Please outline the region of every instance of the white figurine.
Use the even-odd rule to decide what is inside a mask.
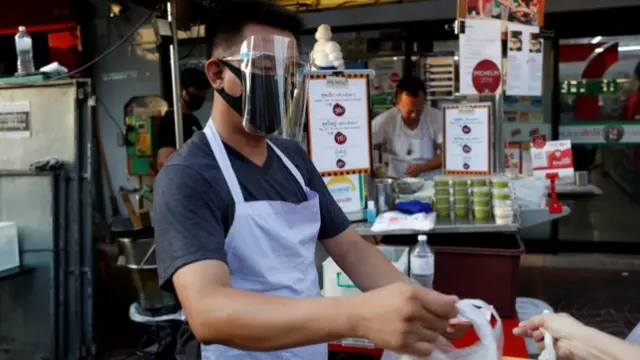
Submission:
[[[344,69],[344,61],[340,46],[336,41],[331,41],[332,35],[330,25],[324,24],[319,26],[315,34],[315,38],[317,41],[314,46],[311,55],[313,62],[313,68],[316,70],[329,67],[334,67],[338,69]]]

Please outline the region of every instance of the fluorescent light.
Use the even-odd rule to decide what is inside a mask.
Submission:
[[[621,52],[636,51],[640,51],[640,46],[621,46],[623,47],[618,47],[618,51]],[[603,52],[603,48],[598,48],[594,51],[597,53]]]
[[[602,36],[598,36],[594,37],[591,41],[591,44],[595,44],[599,43],[602,39]]]
[[[458,56],[454,56],[454,60],[457,61],[459,60],[459,57]]]

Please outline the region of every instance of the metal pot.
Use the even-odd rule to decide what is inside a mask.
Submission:
[[[148,311],[154,311],[169,307],[174,307],[178,304],[177,300],[173,294],[161,290],[158,281],[155,253],[155,242],[153,236],[153,229],[148,228],[140,229],[135,229],[122,223],[112,225],[112,235],[116,238],[121,252],[125,260],[124,266],[130,269],[133,284],[137,291],[140,305],[143,310]]]
[[[393,187],[394,179],[390,178],[382,178],[380,179],[375,179],[374,183],[375,185],[375,197],[374,197],[378,213],[388,211],[393,208],[393,206],[395,199],[395,192]]]

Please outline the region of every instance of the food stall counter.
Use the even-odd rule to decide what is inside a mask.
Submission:
[[[514,232],[518,231],[518,226],[516,223],[510,224],[496,224],[494,220],[460,219],[443,218],[438,220],[434,228],[429,233],[457,233],[500,232]],[[362,236],[373,236],[377,235],[381,236],[390,235],[411,235],[423,233],[425,231],[408,230],[394,230],[382,232],[375,232],[371,230],[373,223],[357,223],[353,225]]]

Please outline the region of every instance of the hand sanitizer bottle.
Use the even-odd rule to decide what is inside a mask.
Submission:
[[[433,288],[434,270],[435,259],[433,254],[427,243],[427,235],[418,235],[418,245],[413,249],[410,260],[410,274],[413,281],[427,288]]]
[[[376,221],[377,215],[376,211],[375,202],[370,200],[371,201],[367,201],[367,208],[365,212],[366,220],[367,222],[372,223]]]

